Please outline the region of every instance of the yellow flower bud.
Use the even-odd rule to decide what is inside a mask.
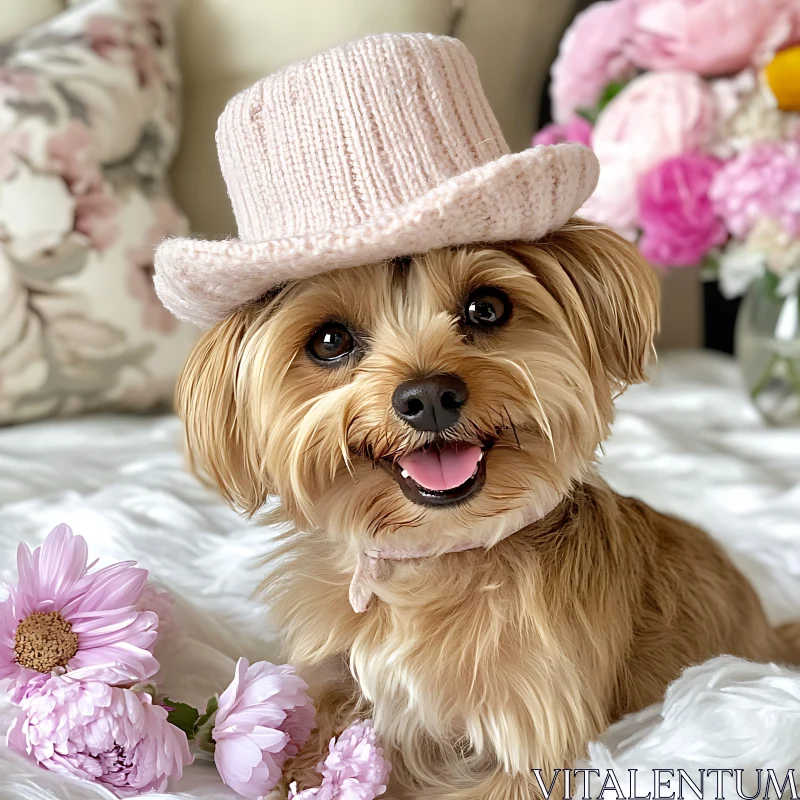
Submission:
[[[765,69],[765,76],[781,110],[789,112],[800,112],[800,45],[780,51]]]

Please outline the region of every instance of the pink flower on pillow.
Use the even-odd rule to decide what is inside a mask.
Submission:
[[[142,28],[117,17],[97,15],[90,19],[85,30],[91,49],[101,57],[116,64],[131,67],[135,72],[141,87],[149,86],[161,80],[161,69],[156,48],[163,44],[161,31],[154,19],[148,20],[149,36],[142,36]],[[139,11],[144,15],[149,9],[143,7]]]
[[[6,67],[0,67],[0,100],[15,100],[36,94],[40,89],[42,81],[39,75],[33,72],[17,70]]]
[[[50,163],[54,171],[80,192],[84,191],[86,186],[95,179],[99,170],[97,166],[98,156],[96,143],[91,131],[85,124],[72,120],[64,128],[50,137],[47,144],[47,151]]]
[[[759,62],[771,52],[789,43],[793,36],[792,26],[796,0],[619,0],[630,7],[633,13],[631,43],[627,54],[638,67],[653,70],[681,69],[693,71],[703,75],[721,75],[736,72]]]
[[[119,206],[119,201],[109,190],[101,175],[99,175],[84,194],[76,196],[76,206],[74,227],[77,232],[82,233],[89,238],[94,249],[102,252],[116,242],[120,234],[120,226],[118,218]]]
[[[591,123],[583,117],[575,116],[565,124],[553,123],[541,129],[532,139],[532,146],[557,144],[567,142],[575,142],[589,146],[591,141],[592,127]]]
[[[12,128],[8,130],[0,131],[0,183],[4,182],[10,178],[15,171],[19,162],[19,156],[27,153],[31,146],[31,137],[29,132],[18,128]]]
[[[780,141],[758,142],[726,163],[716,176],[711,187],[710,194],[717,210],[734,236],[739,239],[746,238],[761,218],[769,218],[779,223],[789,236],[800,239],[800,141]]]
[[[600,116],[592,132],[592,146],[600,162],[601,170],[598,188],[580,212],[590,219],[609,225],[631,239],[638,223],[638,186],[640,178],[665,159],[703,149],[714,133],[716,109],[713,96],[706,82],[696,75],[688,72],[668,71],[650,73],[637,77],[614,98]]]
[[[102,252],[116,241],[120,232],[118,217],[119,201],[109,189],[98,166],[97,144],[89,128],[81,123],[72,120],[63,130],[48,140],[48,155],[55,171],[64,179],[76,201],[74,229],[88,237],[94,249]]]
[[[632,63],[624,51],[632,27],[632,6],[630,0],[608,0],[594,4],[577,16],[561,41],[558,56],[552,67],[552,85],[551,92],[554,119],[559,123],[566,125],[578,110],[595,106],[604,88],[611,82],[630,78],[634,73]]]
[[[709,195],[709,188],[722,163],[715,158],[700,154],[685,154],[664,161],[643,177],[639,185],[639,210],[642,235],[639,244],[642,254],[654,264],[667,267],[691,266],[699,263],[711,249],[724,243],[729,238],[725,225],[716,213]]]
[[[154,272],[154,255],[156,246],[166,237],[186,234],[187,221],[173,201],[166,198],[151,201],[154,220],[142,244],[127,250],[127,256],[131,265],[127,282],[129,292],[142,303],[142,322],[144,327],[165,334],[173,332],[178,326],[178,320],[165,308],[156,292],[153,280]]]

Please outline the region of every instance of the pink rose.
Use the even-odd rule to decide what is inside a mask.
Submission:
[[[632,239],[638,222],[638,184],[641,177],[665,159],[703,149],[713,135],[715,119],[715,107],[712,93],[704,80],[689,72],[668,71],[650,73],[637,77],[616,96],[600,116],[592,132],[592,146],[600,162],[601,170],[598,187],[581,212],[584,216],[612,227]]]
[[[800,142],[794,141],[784,142],[770,141],[757,143],[726,163],[716,175],[710,190],[710,194],[718,214],[722,217],[731,233],[738,239],[745,239],[760,219],[769,218],[780,224],[787,234],[794,238],[800,238]]]
[[[575,116],[567,124],[551,123],[540,130],[532,139],[532,146],[543,145],[552,145],[567,142],[576,142],[590,147],[592,128],[591,123],[583,117]]]
[[[639,185],[639,202],[640,224],[643,233],[639,244],[642,254],[654,264],[667,267],[691,266],[699,263],[712,248],[723,244],[729,238],[725,225],[715,212],[709,193],[710,184],[722,164],[715,157],[698,154],[687,154],[668,159],[643,176]]]
[[[579,109],[594,107],[599,99],[604,88],[611,82],[630,78],[634,73],[632,64],[624,51],[628,36],[632,29],[632,7],[629,0],[608,0],[596,3],[577,16],[561,41],[558,56],[552,67],[552,84],[551,91],[554,119],[561,124],[567,123]]]
[[[624,0],[633,12],[631,43],[626,53],[639,68],[654,70],[683,69],[706,75],[721,75],[736,72],[761,61],[771,52],[789,43],[792,38],[793,8],[797,0]]]

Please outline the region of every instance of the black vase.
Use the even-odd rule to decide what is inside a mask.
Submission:
[[[734,331],[737,314],[741,302],[740,298],[729,300],[722,295],[717,281],[703,281],[704,323],[704,343],[706,348],[732,354],[734,350]]]

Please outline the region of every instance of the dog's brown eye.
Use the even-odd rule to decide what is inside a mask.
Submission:
[[[355,341],[353,336],[345,326],[339,323],[327,323],[317,330],[307,344],[307,351],[313,359],[325,362],[332,362],[349,354],[355,348]]]
[[[475,326],[488,327],[504,322],[508,317],[511,307],[508,297],[497,289],[479,289],[472,293],[467,302],[465,310],[465,318],[468,323]]]

